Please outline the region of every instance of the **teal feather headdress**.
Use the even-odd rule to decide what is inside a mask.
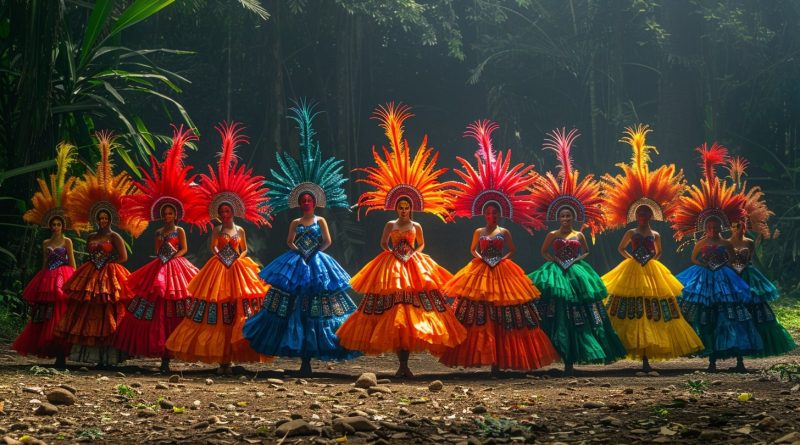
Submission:
[[[274,213],[298,206],[298,198],[304,193],[310,193],[315,199],[316,207],[349,208],[345,191],[342,186],[348,180],[342,175],[343,161],[332,157],[323,161],[319,142],[314,140],[315,131],[312,126],[312,121],[320,113],[314,111],[315,104],[305,100],[301,100],[290,108],[291,115],[287,117],[297,123],[300,139],[300,158],[299,162],[285,152],[276,153],[280,170],[270,170],[271,178],[265,183],[271,188],[267,193]]]

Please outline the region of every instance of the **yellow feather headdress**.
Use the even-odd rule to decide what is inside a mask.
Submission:
[[[73,177],[67,178],[67,172],[70,166],[75,159],[75,146],[62,141],[57,147],[56,166],[56,172],[50,175],[49,182],[42,178],[37,179],[40,190],[36,192],[32,198],[33,207],[23,215],[23,219],[27,222],[45,227],[49,227],[52,218],[59,218],[63,221],[65,230],[70,229],[80,230],[85,227],[75,225],[72,220],[67,214],[67,210],[71,205],[71,200],[76,184],[77,178]]]

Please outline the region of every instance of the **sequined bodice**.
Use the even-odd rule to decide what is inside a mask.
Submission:
[[[480,236],[478,248],[484,262],[493,267],[501,261],[504,243],[504,238],[502,234],[499,234],[495,236]]]
[[[398,260],[405,262],[414,254],[414,245],[416,237],[415,229],[401,231],[397,229],[391,231],[390,236],[392,252]]]
[[[61,266],[68,264],[67,249],[64,247],[57,247],[55,248],[47,247],[47,263],[48,269],[53,270]]]
[[[167,263],[177,252],[180,241],[177,229],[165,234],[163,233],[159,236],[162,242],[158,251],[158,256],[162,263]]]
[[[177,229],[165,234],[162,233],[160,236],[162,243],[168,243],[172,245],[172,247],[177,248],[180,242],[178,230]]]
[[[322,240],[322,233],[319,224],[315,218],[314,222],[310,225],[306,226],[302,224],[298,224],[295,228],[295,234],[294,243],[297,247],[300,254],[306,260],[313,256],[316,252]]]
[[[573,260],[580,255],[581,242],[575,237],[571,237],[566,239],[562,238],[556,238],[552,244],[552,248],[556,257],[561,260],[566,261]]]
[[[229,246],[238,252],[239,241],[240,242],[238,234],[232,235],[225,233],[221,233],[217,238],[216,243],[217,249],[222,250],[225,246]]]
[[[217,255],[226,267],[230,267],[239,257],[238,249],[240,240],[238,234],[232,235],[225,233],[220,233],[216,241],[216,246],[218,250]]]
[[[87,248],[90,257],[90,261],[94,264],[97,269],[101,268],[111,259],[114,248],[112,242],[108,239],[103,241],[93,241],[88,243]]]
[[[734,248],[734,255],[730,262],[731,267],[735,269],[737,273],[741,273],[751,262],[751,253],[749,247],[743,247],[741,248]]]
[[[726,247],[723,245],[705,245],[701,250],[701,259],[711,270],[716,270],[728,263],[729,257]]]
[[[631,239],[632,250],[631,254],[634,259],[644,266],[650,259],[654,258],[656,253],[655,242],[655,236],[651,235],[646,236],[638,233],[634,233]]]

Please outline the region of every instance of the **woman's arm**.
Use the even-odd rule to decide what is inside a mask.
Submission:
[[[119,234],[112,232],[111,237],[112,244],[117,254],[116,263],[122,264],[126,262],[128,258],[127,251],[124,242]]]
[[[46,269],[48,266],[47,261],[48,263],[47,242],[49,240],[46,240],[42,242],[42,252],[43,258],[42,265],[41,269]]]
[[[691,254],[691,262],[696,265],[704,266],[704,264],[698,259],[698,255],[700,252],[702,248],[706,243],[707,242],[705,238],[697,242],[694,247]]]
[[[478,250],[478,248],[480,233],[482,229],[476,229],[473,233],[473,235],[470,248],[470,252],[473,257],[480,259],[483,257]]]
[[[73,268],[77,268],[74,253],[72,240],[66,237],[65,238],[65,245],[67,250],[67,254],[69,263]]]
[[[188,245],[185,232],[183,228],[177,226],[177,230],[179,239],[178,251],[175,253],[174,257],[180,257],[185,255],[188,251]]]
[[[383,232],[381,238],[380,242],[380,246],[383,250],[388,251],[390,250],[388,243],[390,234],[393,228],[394,222],[390,221],[385,224]]]
[[[509,258],[514,255],[516,251],[516,247],[513,241],[511,233],[507,229],[503,228],[501,232],[504,238],[506,247],[508,252],[501,258],[504,260]]]
[[[413,222],[413,225],[415,229],[417,246],[416,247],[415,252],[418,253],[422,252],[425,246],[424,234],[421,226],[419,223]]]
[[[318,251],[323,251],[332,245],[332,241],[327,223],[325,219],[321,217],[318,217],[317,221],[320,227],[322,236],[322,242],[318,248]]]
[[[554,260],[553,256],[548,252],[556,236],[555,232],[549,232],[542,244],[540,250],[540,254],[545,260],[550,261]]]
[[[238,258],[242,258],[247,256],[248,252],[248,248],[247,244],[245,231],[242,227],[236,226],[237,231],[239,238],[239,242],[240,252]]]
[[[157,256],[159,251],[159,250],[163,241],[160,235],[163,231],[163,228],[158,228],[155,233],[154,246],[154,251]]]
[[[582,249],[583,253],[582,257],[588,256],[589,252],[589,247],[586,238],[582,232],[578,232],[578,238],[581,244]]]
[[[634,231],[633,229],[626,231],[623,237],[618,246],[618,251],[623,258],[628,259],[632,258],[632,255],[627,251],[627,247],[631,241],[632,235]]]
[[[654,259],[658,260],[661,256],[663,251],[662,248],[661,241],[661,237],[659,233],[654,231],[653,230],[654,239],[655,253],[653,259]]]
[[[297,245],[294,242],[297,224],[298,225],[300,221],[296,219],[291,222],[289,227],[287,236],[286,243],[291,250],[297,251],[298,249]]]

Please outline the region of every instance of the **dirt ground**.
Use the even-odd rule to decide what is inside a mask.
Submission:
[[[171,374],[159,374],[156,360],[132,360],[113,370],[91,370],[76,364],[60,374],[48,368],[50,362],[21,358],[5,344],[0,346],[0,436],[8,443],[199,443],[217,444],[262,443],[452,443],[475,444],[508,443],[590,443],[595,444],[662,443],[800,443],[800,379],[790,380],[767,370],[775,364],[800,363],[799,352],[779,358],[746,360],[750,373],[721,372],[713,375],[700,371],[707,365],[703,359],[684,359],[654,363],[660,376],[637,376],[639,362],[623,361],[607,366],[578,366],[576,376],[562,377],[559,365],[528,373],[510,373],[494,379],[488,369],[450,370],[425,353],[411,356],[414,379],[394,379],[395,356],[362,357],[346,363],[313,362],[315,377],[304,379],[297,378],[298,361],[278,359],[269,364],[236,366],[234,376],[219,377],[210,366],[175,362]],[[353,385],[364,372],[376,372],[378,383],[367,390]],[[726,360],[718,365],[723,370],[736,364]]]

